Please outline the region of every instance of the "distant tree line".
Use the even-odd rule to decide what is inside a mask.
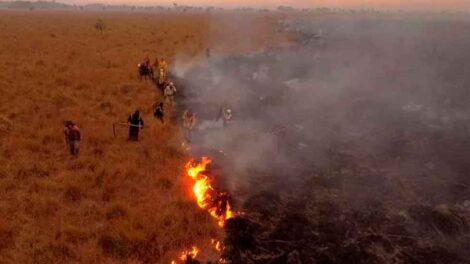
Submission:
[[[201,7],[180,5],[175,3],[170,6],[148,6],[126,5],[86,4],[88,5],[74,5],[57,2],[55,0],[51,1],[0,1],[0,9],[27,9],[31,10],[40,9],[53,9],[76,10],[110,10],[133,11],[160,12],[224,12],[223,8],[211,6]],[[328,13],[410,13],[435,13],[456,14],[465,13],[464,11],[460,12],[433,12],[419,11],[391,10],[382,10],[370,8],[350,9],[319,7],[298,9],[290,6],[281,5],[274,9],[261,9],[248,7],[233,9],[237,12],[271,12],[275,11],[284,13],[289,12]]]
[[[34,1],[36,2],[28,1],[13,1],[9,2],[0,2],[0,8],[15,9],[28,9],[32,10],[37,9],[68,9],[73,8],[73,6],[61,3],[58,3],[54,1]]]

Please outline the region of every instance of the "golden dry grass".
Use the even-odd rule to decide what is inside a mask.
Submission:
[[[230,34],[224,28],[231,25],[229,20],[240,21],[237,15],[211,17],[206,14],[152,14],[101,12],[26,12],[0,11],[0,255],[0,263],[167,263],[179,249],[201,240],[216,236],[219,229],[206,213],[198,210],[181,175],[186,156],[179,148],[179,130],[176,124],[162,125],[152,118],[152,106],[159,96],[150,83],[137,81],[136,64],[146,55],[173,58],[178,54],[186,54],[189,58],[200,55],[205,47],[221,43],[220,50],[227,52],[242,52],[260,48],[281,39],[273,33],[262,36],[246,33]],[[138,143],[126,142],[126,129],[119,129],[117,139],[113,139],[111,123],[124,120],[136,108],[140,108],[147,125]],[[68,119],[76,121],[81,129],[84,138],[78,160],[70,158],[63,140],[62,122]],[[251,15],[251,24],[261,29],[270,27],[273,20]],[[101,18],[107,27],[101,35],[92,25]],[[212,21],[224,21],[224,27]]]

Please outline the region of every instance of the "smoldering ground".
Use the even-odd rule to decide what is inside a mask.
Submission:
[[[470,50],[466,48],[470,38],[466,33],[470,20],[461,16],[361,15],[341,15],[280,22],[279,30],[297,33],[297,43],[288,48],[271,49],[243,56],[210,59],[208,63],[187,69],[181,76],[185,95],[184,105],[199,114],[199,126],[193,142],[194,154],[217,153],[217,162],[223,169],[223,187],[228,189],[245,216],[228,221],[225,257],[235,263],[470,263],[470,257],[465,249],[470,242],[468,223],[470,216],[470,122],[470,96],[467,91],[470,84]],[[221,106],[231,107],[235,120],[225,129],[217,119]]]

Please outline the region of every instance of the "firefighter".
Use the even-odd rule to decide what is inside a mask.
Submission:
[[[160,102],[155,109],[154,113],[154,117],[159,119],[163,124],[164,122],[164,103],[162,102]]]
[[[163,56],[159,61],[158,59],[158,67],[159,69],[163,69],[165,73],[167,72],[168,64]]]
[[[168,74],[168,64],[165,59],[166,58],[161,58],[158,62],[158,84],[163,85],[167,78]],[[164,87],[160,87],[162,90],[166,88]]]
[[[196,114],[190,110],[185,110],[182,117],[183,121],[183,125],[185,138],[188,143],[190,143],[192,138],[192,131],[194,128],[196,124]]]
[[[173,104],[174,102],[174,96],[176,93],[176,88],[173,82],[169,81],[165,86],[164,91],[164,95],[165,103],[169,104]]]
[[[218,116],[216,120],[217,121],[219,121],[221,119],[223,120],[223,124],[225,128],[226,127],[232,122],[232,116],[233,118],[232,111],[229,107],[225,106],[224,106],[222,107],[221,108]]]
[[[140,113],[137,109],[133,114],[129,115],[128,119],[129,131],[129,140],[132,141],[138,141],[138,138],[141,127],[143,130],[144,122],[142,118],[141,119]]]
[[[64,123],[65,127],[64,131],[65,139],[66,142],[69,146],[70,150],[70,154],[75,157],[78,156],[79,150],[79,143],[81,140],[81,133],[78,127],[74,122],[70,121],[67,121]]]
[[[165,85],[167,77],[165,72],[164,69],[160,68],[158,71],[158,83],[157,81],[158,87],[162,90],[160,91],[164,92]]]
[[[143,77],[153,79],[154,77],[153,69],[151,65],[150,59],[147,55],[143,60],[143,62],[139,64],[138,63],[139,76],[142,81],[142,79]]]

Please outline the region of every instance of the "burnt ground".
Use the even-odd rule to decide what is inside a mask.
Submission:
[[[300,30],[298,44],[288,48],[272,49],[257,53],[227,58],[215,58],[209,64],[192,68],[179,81],[185,97],[183,105],[195,110],[199,117],[199,128],[195,135],[193,153],[216,155],[216,162],[222,171],[219,185],[229,190],[241,215],[227,222],[224,258],[233,263],[469,263],[470,177],[469,97],[465,91],[469,84],[470,54],[461,44],[470,39],[461,35],[469,23],[466,19],[451,17],[352,17],[329,19],[320,18],[291,22],[281,30]],[[230,105],[234,112],[234,123],[224,129],[214,121],[222,104]],[[279,127],[283,128],[281,133],[274,132]]]

